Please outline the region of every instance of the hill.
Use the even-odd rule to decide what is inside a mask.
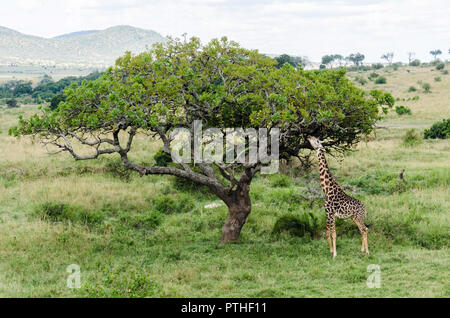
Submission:
[[[103,67],[108,66],[114,63],[115,59],[128,50],[137,53],[144,51],[148,47],[157,42],[165,41],[165,38],[155,31],[141,29],[129,26],[116,26],[98,31],[93,30],[76,32],[63,35],[52,38],[45,38],[23,34],[14,30],[0,26],[0,64],[19,64],[56,65],[61,64],[81,66],[92,66]]]

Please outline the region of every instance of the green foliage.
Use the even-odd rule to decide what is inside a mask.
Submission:
[[[444,63],[440,63],[436,65],[436,70],[443,70],[445,66],[445,64]]]
[[[51,110],[55,110],[58,106],[60,103],[65,101],[65,96],[62,94],[58,94],[54,96],[53,96],[50,101],[50,108]]]
[[[171,196],[167,195],[163,195],[153,198],[153,206],[155,210],[163,214],[170,214],[185,213],[190,211],[195,207],[194,202],[189,195],[177,194],[176,199]]]
[[[83,77],[66,77],[54,83],[49,76],[45,76],[35,88],[32,87],[31,81],[13,80],[0,85],[0,98],[8,98],[29,97],[34,102],[40,103],[44,101],[51,102],[54,97],[63,93],[63,89],[73,84],[79,85],[84,81],[91,81],[99,78],[102,73],[95,72]],[[56,108],[56,101],[61,101],[61,97],[57,97],[60,98],[52,102],[52,109]]]
[[[270,177],[270,183],[271,187],[289,187],[291,184],[292,183],[291,178],[285,175],[281,174],[274,174],[274,175]]]
[[[111,175],[119,178],[126,181],[129,181],[131,177],[132,171],[124,166],[120,160],[112,160],[114,161],[109,161],[106,166],[106,172]]]
[[[376,84],[386,84],[387,82],[386,78],[383,76],[379,76],[375,81]]]
[[[434,123],[430,128],[425,130],[424,133],[424,138],[427,139],[438,139],[436,138],[443,139],[450,138],[450,117],[449,119],[445,119],[439,122]]]
[[[371,72],[373,73],[370,73],[368,77],[370,79],[368,80],[373,80],[379,76],[379,74],[375,72]]]
[[[77,206],[75,206],[65,203],[46,202],[35,207],[35,214],[44,220],[48,220],[52,222],[67,222],[78,223],[86,225],[94,225],[100,223],[104,220],[104,215],[100,212],[95,212],[89,211]]]
[[[89,297],[102,298],[143,298],[154,297],[158,298],[166,296],[159,285],[151,278],[150,274],[145,271],[138,270],[134,267],[126,266],[121,267],[112,268],[105,268],[102,274],[102,278],[100,282],[89,282],[83,285],[80,292],[85,292]]]
[[[408,92],[413,92],[417,91],[417,88],[415,86],[411,86],[408,88]]]
[[[411,66],[420,66],[421,63],[419,59],[416,59],[412,61],[408,64]]]
[[[431,85],[428,83],[424,83],[423,82],[422,87],[425,93],[431,93]]]
[[[298,216],[296,215],[285,215],[277,219],[272,232],[273,234],[278,235],[282,233],[287,233],[293,236],[304,237],[308,232],[311,238],[318,238],[320,232],[323,228],[323,223],[312,213],[304,213]]]
[[[443,70],[442,73],[444,75],[448,75],[449,73],[449,71],[447,70]]]
[[[434,81],[439,82],[441,81],[441,77],[440,76],[436,76],[435,78],[434,76]]]
[[[280,153],[287,157],[298,154],[298,145],[305,145],[305,135],[315,134],[318,138],[331,141],[336,149],[346,149],[357,142],[361,136],[370,133],[379,117],[380,107],[384,112],[395,103],[390,94],[374,90],[367,97],[364,91],[358,88],[345,76],[346,71],[342,69],[337,70],[309,71],[293,67],[287,62],[277,70],[274,60],[263,56],[256,51],[243,49],[236,43],[223,38],[213,40],[203,47],[197,38],[185,42],[174,40],[154,45],[152,51],[133,56],[129,53],[118,59],[114,68],[109,69],[96,81],[84,81],[80,86],[74,85],[65,89],[65,102],[60,103],[56,111],[33,115],[30,119],[20,119],[19,126],[9,130],[12,135],[38,135],[42,138],[49,138],[64,131],[79,131],[101,133],[109,133],[112,126],[140,129],[148,133],[155,133],[157,127],[163,123],[173,129],[190,126],[194,120],[201,120],[204,129],[211,127],[280,127],[281,132],[290,132],[280,145]],[[301,130],[302,134],[292,133]]]
[[[372,64],[372,69],[376,70],[379,69],[383,68],[385,66],[381,63],[374,63],[376,64]]]
[[[6,103],[7,107],[12,108],[14,108],[19,107],[18,103],[16,99],[8,99],[7,101],[6,99]]]
[[[363,77],[358,75],[358,76],[355,77],[355,81],[362,85],[363,85],[367,84],[367,80]]]
[[[402,115],[406,114],[411,115],[411,109],[405,106],[403,106],[399,105],[401,106],[397,106],[396,105],[395,110],[398,115]]]
[[[163,151],[163,148],[161,148],[155,153],[154,158],[156,167],[157,166],[165,167],[169,165],[172,161],[171,155]]]
[[[277,62],[276,68],[280,68],[286,63],[294,67],[301,66],[301,63],[299,63],[299,60],[291,56],[286,54],[283,54],[275,58],[275,59]]]
[[[421,136],[417,133],[415,129],[409,129],[402,138],[402,145],[407,146],[414,146],[419,144],[423,141],[422,140]]]

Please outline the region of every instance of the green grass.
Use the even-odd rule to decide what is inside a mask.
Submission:
[[[425,140],[421,143],[403,147],[402,138],[412,125],[420,136],[435,121],[449,117],[448,77],[443,76],[442,81],[434,83],[431,95],[420,92],[420,99],[402,102],[413,110],[410,116],[398,116],[393,110],[379,125],[387,128],[379,130],[345,157],[329,159],[333,174],[346,191],[365,202],[368,213],[370,256],[360,255],[361,237],[355,225],[350,220],[337,222],[337,258],[332,261],[324,232],[325,214],[322,205],[317,171],[303,172],[291,178],[283,175],[257,176],[251,190],[253,209],[237,243],[219,247],[221,229],[228,212],[224,204],[204,207],[220,201],[205,189],[171,177],[157,176],[141,177],[121,170],[116,157],[104,157],[96,161],[76,162],[66,154],[51,156],[38,144],[26,138],[18,140],[7,136],[7,129],[15,123],[18,114],[30,115],[36,108],[0,109],[0,143],[5,150],[0,157],[0,296],[7,297],[383,297],[450,297],[449,273],[450,213],[449,189],[450,177],[450,144],[448,140]],[[408,88],[419,80],[432,81],[432,72],[424,68],[415,68],[409,73],[401,67],[397,70],[382,74],[388,79],[383,88],[392,91],[395,97],[411,98]],[[314,217],[320,238],[315,239],[306,231],[273,231],[277,221],[289,216],[302,221],[306,215]],[[133,158],[150,163],[161,145],[139,136]],[[70,264],[79,264],[81,271],[81,290],[66,288],[67,268]],[[381,288],[370,289],[366,285],[369,264],[378,264],[381,269]],[[404,169],[405,182],[396,176]],[[369,82],[363,89],[370,89],[373,83]]]

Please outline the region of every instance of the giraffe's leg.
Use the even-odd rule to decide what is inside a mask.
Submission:
[[[333,257],[334,259],[337,255],[336,248],[336,238],[335,221],[334,217],[333,215],[332,221],[331,232],[332,236],[333,250]]]
[[[366,250],[367,254],[368,254],[367,239],[367,228],[362,221],[357,218],[353,218],[354,223],[357,225],[360,232],[362,236],[362,240],[361,253],[364,254]]]
[[[333,250],[331,238],[331,220],[330,216],[328,216],[327,221],[327,228],[326,232],[327,238],[329,245],[330,253],[333,253]]]
[[[365,241],[364,239],[365,245],[365,249],[367,254],[369,254],[368,243],[368,231],[366,226],[365,237]]]

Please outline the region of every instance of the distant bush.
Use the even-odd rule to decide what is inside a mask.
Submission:
[[[271,178],[271,179],[270,183],[271,187],[289,187],[291,184],[291,180],[288,176],[281,174],[274,174]]]
[[[406,133],[402,138],[402,144],[405,146],[412,146],[420,144],[422,141],[421,137],[420,136],[416,131],[415,129],[409,129]]]
[[[194,207],[194,203],[192,198],[188,195],[178,194],[175,200],[172,196],[165,195],[156,197],[153,199],[154,209],[159,212],[165,214],[172,214],[190,212]]]
[[[373,72],[369,74],[368,78],[371,80],[373,80],[379,76],[379,74],[375,72]]]
[[[355,81],[362,85],[365,85],[367,82],[367,80],[361,76],[356,76],[355,79]]]
[[[405,106],[396,106],[395,110],[398,115],[402,115],[406,114],[411,115],[411,109]]]
[[[7,101],[6,99],[6,103],[7,107],[12,108],[14,108],[19,107],[18,103],[16,99],[8,99]]]
[[[384,67],[384,65],[380,63],[374,63],[376,64],[372,64],[372,69],[380,69]]]
[[[422,87],[425,93],[430,93],[431,91],[431,85],[428,83],[424,83],[423,82]]]
[[[444,75],[448,75],[449,73],[449,71],[447,70],[443,70],[442,73]]]
[[[436,70],[440,70],[444,69],[445,65],[445,64],[441,62],[436,65]]]
[[[387,82],[386,78],[383,76],[379,76],[375,81],[376,84],[386,84]]]
[[[107,163],[106,168],[106,172],[111,175],[115,177],[117,177],[126,181],[129,181],[131,177],[132,171],[124,166],[120,160],[114,160],[116,161],[111,161]]]
[[[444,121],[434,123],[430,128],[425,130],[424,133],[424,138],[427,139],[438,139],[436,138],[443,139],[450,138],[450,118],[445,120],[442,120]]]
[[[420,66],[421,63],[419,59],[416,59],[412,61],[408,64],[411,66]]]
[[[93,212],[89,211],[77,206],[75,206],[65,203],[45,202],[35,208],[35,213],[44,220],[48,220],[54,222],[65,222],[69,221],[73,223],[81,223],[87,225],[91,225],[102,222],[105,216],[100,212]]]
[[[286,215],[279,218],[276,222],[273,229],[272,234],[281,234],[282,232],[286,232],[291,235],[294,236],[302,237],[309,233],[310,237],[314,239],[319,237],[320,231],[322,228],[322,224],[316,216],[312,213],[305,213],[299,216],[291,215]]]
[[[151,230],[156,228],[162,223],[163,217],[161,213],[157,211],[150,211],[149,213],[142,215],[143,214],[137,215],[131,215],[128,213],[120,216],[120,220],[122,224],[127,225],[132,228],[138,229],[142,229]]]
[[[411,86],[408,88],[408,92],[413,92],[417,91],[416,87],[415,86]]]
[[[416,95],[416,96],[413,97],[412,100],[415,101],[419,100],[420,97]]]
[[[81,291],[87,293],[88,297],[103,298],[138,298],[155,297],[157,298],[166,296],[163,291],[155,281],[150,276],[147,272],[126,266],[125,267],[110,269],[104,269],[101,281],[99,282],[88,282],[82,286]]]
[[[437,76],[435,78],[434,76],[434,80],[437,82],[440,82],[441,81],[441,77]]]
[[[170,154],[168,154],[162,150],[162,148],[155,153],[154,158],[157,167],[158,166],[165,167],[170,163],[172,162],[172,159]]]
[[[51,110],[55,110],[59,105],[60,103],[65,101],[65,95],[63,94],[58,94],[54,96],[53,96],[50,101],[50,108]]]

